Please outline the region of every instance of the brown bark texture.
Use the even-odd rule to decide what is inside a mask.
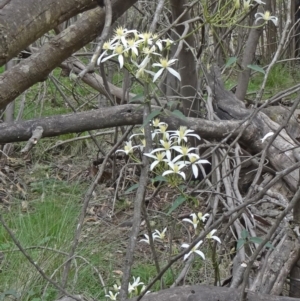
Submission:
[[[96,38],[101,32],[104,25],[105,17],[105,13],[102,8],[99,7],[83,14],[79,21],[70,26],[43,46],[42,46],[38,52],[34,53],[31,57],[0,75],[0,109],[5,107],[10,102],[23,92],[34,84],[40,81],[44,81],[50,72],[61,63],[82,47]],[[138,0],[129,0],[125,1],[119,0],[113,1],[113,20],[115,20]]]
[[[1,12],[0,23],[0,66],[1,66],[17,55],[21,51],[50,30],[79,13],[83,12],[96,6],[98,4],[93,0],[67,0],[63,1],[51,0],[11,0],[1,4],[0,5]]]

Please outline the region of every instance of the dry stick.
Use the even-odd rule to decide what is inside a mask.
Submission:
[[[102,48],[109,33],[110,27],[111,27],[112,17],[112,10],[111,1],[109,0],[104,0],[105,8],[105,22],[100,39],[100,41],[94,54],[91,60],[91,61],[85,69],[79,73],[78,78],[83,78],[86,73],[92,71],[94,71],[96,64],[102,50]]]
[[[199,241],[204,239],[208,233],[217,228],[223,221],[227,219],[233,214],[237,212],[237,218],[244,212],[244,208],[257,201],[261,199],[268,189],[274,185],[278,181],[291,172],[300,167],[300,162],[298,162],[292,166],[282,171],[277,173],[276,177],[275,177],[258,193],[246,202],[240,205],[224,214],[208,228],[200,235],[195,240],[191,245],[179,254],[172,259],[170,261],[166,266],[162,268],[161,272],[157,275],[145,289],[137,299],[136,301],[139,301],[154,284],[158,280],[162,277],[165,272],[176,262],[186,254],[192,250],[192,249]],[[230,225],[235,221],[230,220],[226,226],[227,229]]]
[[[160,15],[161,17],[161,12],[164,6],[164,4],[165,0],[159,0],[159,1],[157,5],[153,20],[149,29],[150,32],[155,32]]]
[[[83,204],[77,227],[75,231],[74,239],[71,248],[69,255],[68,261],[65,267],[62,280],[62,286],[65,287],[66,285],[69,272],[71,265],[71,259],[74,257],[75,251],[79,242],[79,239],[83,224],[87,208],[93,192],[102,176],[103,173],[107,162],[108,161],[110,156],[117,150],[123,141],[128,135],[132,129],[133,127],[134,126],[130,126],[119,141],[114,146],[109,152],[105,158],[94,181],[86,192]]]
[[[145,203],[144,201],[142,205],[142,210],[146,224],[147,231],[148,233],[150,246],[153,257],[153,258],[157,272],[158,273],[160,272],[160,268],[158,258],[157,253],[155,249],[153,236],[152,235],[152,231],[150,222],[148,217],[147,210]],[[164,288],[163,286],[162,289]]]
[[[247,292],[245,291],[249,276],[251,268],[256,258],[265,245],[267,243],[268,243],[274,233],[283,219],[294,207],[300,199],[300,186],[287,208],[280,214],[275,223],[271,228],[269,232],[266,236],[265,238],[260,244],[256,250],[251,256],[244,275],[244,280],[242,286],[242,293],[240,299],[240,301],[245,301],[247,296]]]
[[[144,202],[147,184],[148,178],[148,174],[149,166],[147,156],[143,156],[142,160],[143,166],[141,169],[141,173],[139,182],[139,186],[136,193],[136,197],[135,201],[133,219],[133,224],[129,242],[126,254],[124,270],[123,271],[122,283],[120,291],[119,300],[124,301],[127,297],[128,293],[128,289],[131,267],[133,263],[134,255],[134,251],[139,230],[140,226],[141,218],[142,203]],[[146,142],[145,153],[149,152],[152,144],[151,133],[151,129],[149,124],[146,124],[144,129]],[[150,113],[151,107],[150,102],[146,102],[144,106],[143,120],[146,121]],[[147,98],[149,95],[147,88],[147,85],[145,85],[145,94]]]
[[[43,271],[34,261],[31,257],[31,256],[27,254],[27,253],[15,236],[14,234],[7,225],[4,220],[1,214],[0,215],[0,221],[3,226],[8,233],[11,238],[14,242],[15,244],[21,252],[27,259],[35,268],[41,275],[43,278],[49,282],[61,292],[67,296],[74,299],[74,300],[81,301],[82,301],[82,298],[77,297],[69,293],[62,287],[57,283],[48,277]]]

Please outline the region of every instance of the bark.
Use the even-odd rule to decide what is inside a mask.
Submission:
[[[10,0],[0,5],[1,10],[0,27],[0,64],[1,66],[7,62],[28,46],[50,30],[72,17],[97,5],[96,1],[92,0],[66,0],[62,1],[52,0]]]
[[[84,82],[91,87],[102,94],[106,94],[102,77],[96,73],[90,74],[92,73],[86,73],[82,79],[83,83]],[[64,70],[69,70],[69,72],[72,72],[78,76],[80,72],[86,68],[86,66],[79,60],[75,58],[71,58],[62,63],[61,66]],[[113,95],[116,99],[116,103],[120,103],[124,93],[123,94],[123,89],[116,86],[110,83],[108,83],[109,88],[111,95]],[[126,93],[124,101],[127,102],[131,99],[127,99],[127,95],[129,98],[136,96],[130,92],[129,95]]]
[[[182,286],[163,290],[145,295],[142,299],[144,301],[205,301],[239,301],[239,291],[235,289],[229,289],[231,288],[213,286],[203,285],[194,285],[190,286]],[[247,297],[248,297],[247,301],[294,301],[297,299],[281,296],[276,296],[249,292]],[[64,297],[55,301],[72,301],[71,297]],[[134,298],[126,301],[136,301],[138,298]]]
[[[226,91],[223,85],[220,73],[217,67],[213,67],[209,76],[209,84],[215,96],[216,108],[216,112],[219,118],[224,119],[246,120],[253,111],[250,109],[246,109],[244,103],[229,91]],[[293,154],[292,148],[296,145],[284,128],[277,137],[269,149],[267,154],[271,164],[275,170],[280,171],[293,165],[296,161]],[[279,127],[279,125],[270,119],[267,115],[262,112],[258,112],[253,118],[251,125],[255,127],[256,129],[251,137],[247,137],[247,134],[242,137],[241,141],[245,147],[245,149],[253,153],[257,153],[263,150],[266,145],[261,140],[267,133],[276,131]],[[297,170],[284,177],[285,181],[292,191],[296,191],[298,184],[299,174]]]
[[[50,137],[57,136],[68,133],[74,133],[97,129],[102,129],[111,127],[142,124],[142,108],[138,105],[123,105],[95,110],[87,112],[80,112],[80,113],[46,117],[42,119],[38,119],[13,123],[4,123],[0,124],[0,143],[16,142],[21,141],[27,141],[32,135],[32,133],[37,126],[43,127],[43,137]],[[176,129],[181,125],[185,125],[194,130],[203,138],[209,138],[213,136],[217,139],[221,139],[230,131],[236,130],[237,135],[242,128],[239,121],[209,121],[201,119],[188,118],[184,120],[177,118],[172,115],[167,116],[161,116],[161,120],[163,120],[169,124],[169,128]],[[255,129],[250,127],[246,131],[251,136],[251,131]],[[156,106],[152,109],[158,109]]]
[[[194,49],[195,45],[194,37],[192,33],[193,29],[192,27],[187,27],[190,25],[187,24],[176,27],[176,30],[179,36],[185,40],[186,44],[183,44],[183,48],[182,48],[178,57],[179,63],[178,70],[180,71],[181,79],[181,89],[180,94],[183,100],[182,99],[183,106],[186,116],[195,117],[198,115],[199,110],[199,106],[198,99],[196,99],[197,93],[198,78],[197,74],[196,65],[196,61],[195,57],[192,52],[192,49]],[[172,13],[173,21],[175,21],[183,12],[187,4],[187,0],[171,0]],[[191,19],[188,11],[180,18],[180,23],[185,22]],[[184,31],[186,33],[183,35]]]
[[[93,40],[98,36],[104,26],[105,16],[105,11],[99,7],[83,14],[79,21],[72,25],[49,41],[48,43],[41,47],[39,51],[35,53],[30,57],[4,73],[0,77],[0,109],[4,107],[24,91],[36,83],[44,80],[51,71],[65,60],[73,53]],[[138,0],[115,0],[113,3],[113,22],[132,5]]]
[[[238,80],[236,92],[235,94],[238,99],[243,100],[244,100],[247,90],[250,78],[251,72],[251,68],[250,70],[247,66],[250,64],[252,64],[255,56],[255,52],[262,32],[262,26],[258,27],[256,26],[262,25],[262,21],[256,23],[254,22],[249,34],[244,50],[243,57],[242,56],[241,66],[242,70],[240,74],[238,76]]]

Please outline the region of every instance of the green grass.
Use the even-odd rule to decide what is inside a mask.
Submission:
[[[63,270],[61,266],[67,257],[57,251],[69,252],[70,247],[74,234],[81,206],[80,201],[80,196],[87,187],[77,184],[72,184],[51,179],[41,180],[32,184],[31,188],[33,195],[33,199],[30,203],[28,212],[22,212],[22,207],[18,204],[11,213],[7,213],[3,216],[6,222],[24,248],[31,248],[26,251],[48,276],[53,275],[53,280],[60,282]],[[42,292],[46,289],[48,296],[45,300],[53,300],[54,295],[56,294],[54,288],[46,285],[46,281],[41,276],[19,251],[12,251],[17,249],[8,234],[2,226],[0,229],[0,250],[5,251],[5,259],[1,266],[2,273],[0,273],[0,292],[12,290],[17,293],[22,301],[32,300],[41,296]],[[101,294],[101,287],[98,279],[90,266],[81,259],[76,259],[76,265],[74,264],[70,274],[70,284],[76,285],[76,291],[93,291]],[[92,241],[79,246],[77,254],[89,260],[92,265],[101,266],[104,260],[103,256],[106,252],[101,252],[101,246],[96,246],[99,253],[90,256],[92,250],[96,249],[95,243]]]

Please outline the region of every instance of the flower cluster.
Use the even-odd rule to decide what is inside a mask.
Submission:
[[[149,74],[152,78],[154,83],[162,74],[165,71],[169,72],[179,80],[181,80],[180,74],[170,66],[174,65],[177,60],[164,57],[160,54],[164,49],[168,50],[173,41],[169,39],[161,39],[156,35],[149,32],[140,33],[136,30],[128,30],[122,27],[118,27],[115,31],[115,35],[111,40],[104,43],[103,48],[103,52],[98,59],[97,63],[100,64],[112,58],[117,57],[121,69],[123,67],[127,60],[131,63],[126,66],[135,76],[137,78],[147,78]],[[156,73],[152,71],[147,69],[156,69]]]
[[[157,118],[152,123],[153,129],[152,134],[152,138],[154,142],[154,149],[149,153],[144,153],[144,155],[154,160],[153,161],[150,166],[150,170],[155,172],[160,175],[165,176],[176,174],[180,176],[181,178],[186,179],[186,173],[182,170],[185,168],[191,167],[194,177],[197,178],[199,173],[199,164],[211,164],[208,160],[201,159],[199,155],[194,152],[197,149],[193,147],[188,147],[188,137],[194,137],[200,140],[199,135],[195,134],[193,130],[188,129],[184,126],[180,126],[179,130],[173,131],[167,131],[168,125]],[[127,155],[132,155],[135,148],[139,148],[143,150],[145,142],[143,138],[144,134],[143,129],[142,132],[131,136],[125,146],[123,150],[117,150],[117,152],[123,152]],[[135,136],[140,136],[141,145],[133,146],[131,139]]]
[[[189,215],[193,218],[191,219],[186,218],[182,220],[184,221],[192,224],[195,230],[197,229],[199,223],[204,223],[208,217],[210,215],[208,214],[204,214],[204,215],[201,212],[197,213],[193,213]],[[190,252],[184,255],[184,260],[185,260],[193,253],[195,253],[202,257],[205,261],[205,257],[203,252],[199,250],[198,251],[199,246],[204,242],[201,240],[192,248]],[[214,235],[217,230],[215,229],[214,229],[205,237],[208,239],[213,239],[220,243],[221,243],[221,241],[218,237]],[[185,248],[189,248],[189,245],[185,243],[180,247]]]
[[[183,169],[191,166],[194,177],[197,178],[199,173],[199,164],[211,163],[207,160],[200,159],[200,156],[193,151],[197,149],[193,147],[188,147],[188,137],[194,137],[200,140],[199,135],[192,133],[195,131],[187,129],[185,126],[181,126],[177,131],[167,131],[168,125],[156,118],[153,122],[154,132],[153,130],[153,135],[158,143],[158,147],[153,150],[149,153],[144,153],[144,155],[149,157],[154,160],[150,166],[150,170],[155,170],[164,177],[172,174],[176,174],[186,180],[186,175]]]
[[[144,291],[146,287],[145,286],[143,282],[140,282],[140,277],[135,278],[134,276],[133,278],[133,282],[128,284],[128,292],[131,298],[132,297],[135,295],[137,295],[141,292]],[[117,300],[117,297],[119,293],[121,286],[114,284],[113,289],[115,293],[114,293],[111,291],[109,291],[109,294],[104,296],[112,300]],[[148,290],[146,294],[150,292]],[[141,286],[142,284],[142,288]]]
[[[152,238],[154,242],[155,239],[158,239],[162,241],[165,239],[165,234],[167,230],[167,228],[163,228],[165,229],[161,232],[159,230],[155,230],[152,234]],[[142,239],[139,241],[143,242],[147,242],[146,243],[150,244],[149,236],[146,234],[144,234],[145,238],[146,239]]]

